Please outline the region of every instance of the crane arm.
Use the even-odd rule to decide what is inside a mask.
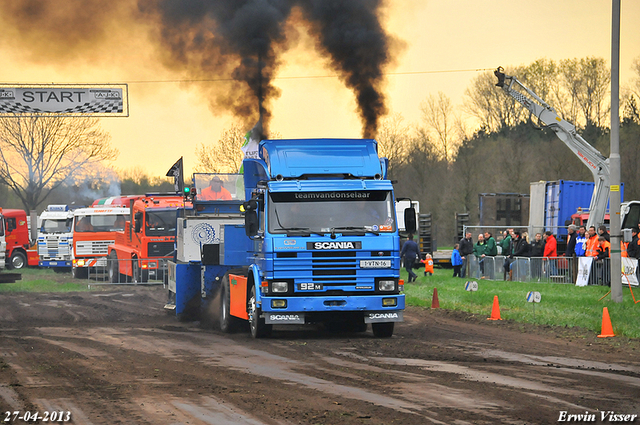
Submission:
[[[586,226],[598,226],[604,223],[610,187],[610,178],[609,159],[604,156],[577,133],[574,125],[561,118],[553,108],[523,84],[516,77],[505,75],[501,66],[494,73],[498,79],[496,86],[502,88],[505,93],[513,98],[534,115],[547,127],[552,130],[592,173],[595,185],[589,209],[589,218]]]

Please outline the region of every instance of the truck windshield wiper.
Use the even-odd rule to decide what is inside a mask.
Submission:
[[[281,227],[281,229],[287,232],[287,236],[294,235],[298,235],[298,236],[302,235],[306,235],[311,233],[308,227],[293,227],[291,228]]]
[[[345,226],[343,227],[335,227],[331,228],[331,233],[332,237],[335,237],[335,234],[336,230],[341,231],[341,230],[352,231],[359,231],[367,233],[371,233],[379,236],[379,232],[367,227],[363,226]]]
[[[306,235],[310,235],[314,234],[315,235],[322,236],[322,233],[321,233],[317,231],[312,231],[310,228],[306,227],[301,227],[297,228],[281,228],[281,229],[286,231],[288,236],[293,235],[299,236]]]

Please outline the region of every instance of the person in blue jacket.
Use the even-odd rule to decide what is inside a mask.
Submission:
[[[408,274],[408,283],[415,282],[418,276],[413,272],[413,267],[415,262],[419,260],[419,247],[413,239],[413,235],[409,233],[408,239],[403,245],[400,253],[400,257],[403,258],[404,264]]]
[[[461,274],[461,268],[463,263],[462,258],[458,249],[459,248],[459,244],[455,244],[453,252],[451,258],[451,262],[454,270],[453,277],[462,277]]]

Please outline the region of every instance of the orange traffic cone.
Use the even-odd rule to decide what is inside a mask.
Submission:
[[[492,310],[491,317],[486,320],[502,320],[500,316],[500,310],[499,306],[498,297],[499,296],[495,295],[494,298]]]
[[[437,288],[434,288],[431,308],[433,309],[440,308],[437,290]]]
[[[608,309],[609,308],[605,307],[603,309],[603,316],[602,321],[601,334],[597,336],[600,338],[613,337],[615,336],[612,329],[612,326],[609,314]]]

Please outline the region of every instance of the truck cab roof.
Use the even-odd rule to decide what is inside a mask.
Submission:
[[[372,178],[381,179],[383,175],[383,167],[377,153],[377,142],[372,139],[291,139],[287,140],[262,140],[259,145],[259,153],[266,166],[269,178],[279,180],[287,179],[312,178],[317,175],[325,178],[332,175],[344,178]]]

